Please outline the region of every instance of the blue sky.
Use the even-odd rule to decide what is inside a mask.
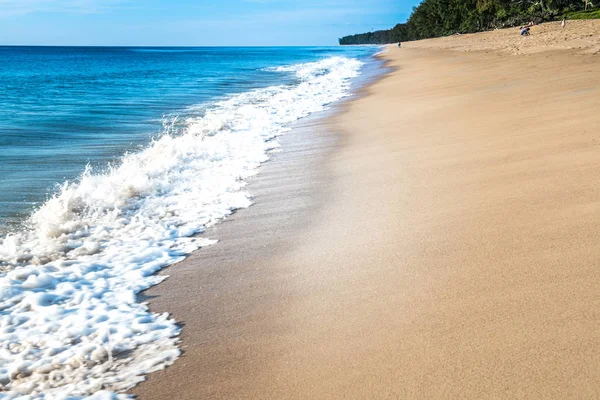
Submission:
[[[0,0],[0,44],[47,45],[214,45],[332,45],[337,43],[337,38],[350,34],[393,27],[396,23],[405,21],[417,0],[195,0]]]

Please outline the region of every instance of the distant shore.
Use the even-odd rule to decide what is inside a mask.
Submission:
[[[586,21],[563,30],[554,23],[533,28],[531,37],[521,38],[514,29],[409,43],[381,54],[395,70],[369,87],[362,96],[344,105],[341,112],[326,120],[308,120],[300,134],[286,144],[290,163],[265,165],[255,184],[256,204],[215,228],[223,242],[202,250],[166,272],[172,277],[147,292],[153,311],[170,311],[183,325],[183,356],[167,369],[153,374],[131,392],[141,399],[172,399],[477,398],[594,398],[600,396],[600,349],[598,293],[600,252],[598,218],[600,211],[600,61],[597,50],[600,21]],[[302,135],[314,135],[314,144],[307,148]]]

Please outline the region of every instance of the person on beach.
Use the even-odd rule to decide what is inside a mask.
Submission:
[[[566,17],[564,17],[561,23],[562,30],[563,29],[564,29],[566,25]]]
[[[525,28],[526,28],[530,27],[529,28],[534,26],[535,24],[533,20],[529,20],[531,21],[526,25],[520,27],[521,30]]]
[[[520,34],[522,36],[526,36],[530,35],[530,29],[529,27],[525,27],[521,29]]]

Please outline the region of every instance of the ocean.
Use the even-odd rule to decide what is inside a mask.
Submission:
[[[278,147],[277,137],[285,133],[296,120],[327,109],[332,103],[350,95],[360,80],[377,72],[376,47],[231,48],[35,47],[0,47],[0,288],[0,397],[15,398],[24,394],[37,398],[124,398],[117,394],[143,380],[145,374],[169,365],[178,357],[177,336],[180,329],[169,316],[149,313],[146,305],[137,302],[137,293],[161,281],[153,273],[184,258],[193,251],[215,242],[200,234],[235,211],[253,204],[245,183]]]

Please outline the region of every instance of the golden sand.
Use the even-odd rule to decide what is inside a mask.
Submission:
[[[566,42],[536,39],[561,27],[548,24],[527,38],[503,31],[403,44],[403,49],[391,47],[384,56],[395,70],[368,88],[366,94],[346,105],[343,112],[326,123],[332,133],[341,132],[339,143],[322,133],[325,151],[311,164],[311,151],[294,153],[307,169],[269,172],[265,175],[296,193],[284,195],[262,188],[256,205],[242,212],[220,228],[228,240],[196,253],[192,258],[168,271],[172,278],[149,292],[154,310],[169,310],[183,323],[183,357],[165,371],[156,373],[132,392],[144,399],[250,399],[596,398],[600,397],[600,59],[592,44],[559,48]],[[289,200],[299,202],[289,218],[278,214]],[[510,43],[526,43],[527,55],[514,55]],[[596,21],[587,23],[597,39],[600,28]]]
[[[526,54],[542,52],[553,50],[568,50],[572,54],[583,54],[596,55],[600,54],[600,20],[567,20],[564,30],[561,26],[561,21],[538,25],[531,27],[529,36],[519,36],[520,28],[511,28],[474,34],[456,35],[443,38],[424,40],[409,43],[410,48],[447,49],[466,51],[498,51],[511,54]]]

